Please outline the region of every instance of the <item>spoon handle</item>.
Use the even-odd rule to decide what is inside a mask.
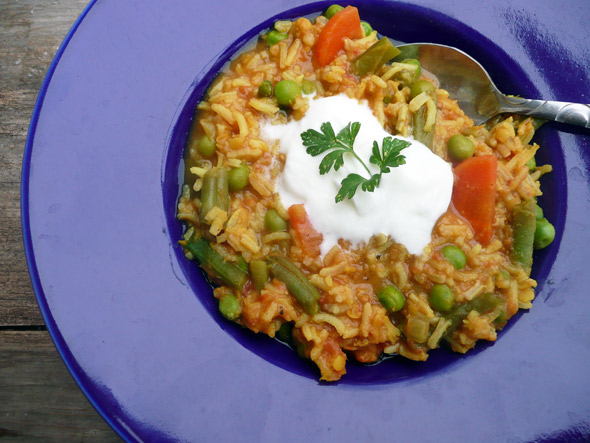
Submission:
[[[502,95],[503,102],[500,107],[500,112],[506,112],[522,114],[546,120],[551,120],[569,124],[590,128],[590,105],[566,102],[537,100],[533,99],[524,99]]]

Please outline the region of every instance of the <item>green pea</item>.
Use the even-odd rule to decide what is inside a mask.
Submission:
[[[455,245],[447,245],[442,248],[442,254],[444,258],[452,264],[455,269],[463,269],[466,264],[466,256],[463,250],[459,247]]]
[[[249,169],[246,165],[242,163],[239,167],[231,168],[228,174],[228,184],[230,192],[236,192],[241,190],[246,187],[248,183]]]
[[[268,46],[272,46],[281,41],[286,39],[289,36],[285,33],[282,33],[278,31],[274,30],[272,30],[267,34],[266,39]]]
[[[287,229],[287,222],[280,216],[276,210],[272,209],[268,209],[265,215],[265,226],[267,230],[272,232],[283,231]]]
[[[537,204],[535,204],[535,214],[536,220],[540,220],[544,218],[544,216],[543,209]]]
[[[435,284],[432,288],[429,295],[429,301],[431,306],[436,310],[440,312],[446,312],[450,311],[453,306],[454,302],[454,296],[453,292],[447,285],[441,284]]]
[[[474,155],[475,148],[473,143],[470,139],[465,136],[461,134],[456,134],[449,138],[447,145],[448,153],[451,159],[455,161],[462,161],[468,159]]]
[[[412,99],[417,96],[423,92],[427,93],[429,95],[434,95],[435,89],[432,83],[426,80],[417,80],[410,85],[410,96]]]
[[[390,96],[386,96],[383,98],[383,102],[386,106],[387,105],[392,102],[392,97]]]
[[[219,311],[226,319],[230,320],[234,320],[238,318],[241,312],[241,307],[239,302],[235,295],[229,293],[219,300]]]
[[[394,286],[388,286],[382,289],[378,295],[378,300],[388,312],[396,312],[402,309],[405,303],[405,299],[401,291]]]
[[[535,170],[536,168],[536,161],[535,157],[532,157],[526,164],[526,165],[531,172]]]
[[[365,37],[366,36],[368,36],[372,33],[373,29],[371,25],[367,22],[365,21],[361,21],[361,26],[364,32]]]
[[[264,80],[259,86],[257,94],[260,97],[270,97],[272,94],[272,83],[268,80]]]
[[[205,157],[211,157],[214,153],[216,148],[216,144],[214,140],[210,137],[208,135],[204,135],[200,140],[198,146],[198,150],[201,155]]]
[[[344,9],[343,7],[337,4],[334,4],[327,8],[327,9],[324,14],[326,18],[330,19],[337,13]]]
[[[298,95],[302,94],[300,88],[296,82],[292,80],[280,80],[275,86],[274,94],[280,106],[291,106],[295,100]]]
[[[541,218],[543,219],[537,221],[536,226],[534,237],[534,249],[542,249],[546,247],[551,244],[555,237],[555,227],[545,218]]]
[[[316,90],[315,84],[310,80],[306,79],[302,82],[301,88],[302,92],[307,95],[313,94]]]

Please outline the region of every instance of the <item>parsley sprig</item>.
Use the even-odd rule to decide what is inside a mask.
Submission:
[[[330,122],[325,122],[320,126],[321,133],[313,129],[309,129],[301,134],[303,144],[306,148],[306,152],[314,157],[329,151],[321,161],[319,168],[320,174],[324,175],[332,169],[336,171],[344,165],[344,153],[350,153],[360,162],[369,175],[369,179],[359,174],[351,173],[341,181],[341,187],[335,198],[336,203],[341,202],[346,198],[350,199],[354,197],[359,187],[366,192],[373,192],[379,186],[382,175],[390,172],[390,168],[396,167],[405,164],[405,156],[401,154],[402,150],[411,145],[409,142],[391,137],[383,138],[381,150],[376,140],[373,144],[372,153],[369,162],[379,167],[379,173],[372,174],[369,168],[354,150],[353,145],[361,126],[359,122],[350,122],[336,135]]]

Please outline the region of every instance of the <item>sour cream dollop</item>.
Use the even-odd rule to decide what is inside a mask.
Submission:
[[[411,142],[410,146],[401,151],[407,162],[383,175],[379,186],[372,192],[364,192],[359,187],[354,198],[335,203],[335,197],[340,188],[341,181],[350,173],[357,173],[368,178],[368,174],[359,161],[347,152],[344,156],[344,166],[337,171],[332,170],[324,175],[319,175],[319,165],[325,154],[314,157],[307,153],[299,134],[309,129],[320,131],[321,123],[330,122],[336,134],[350,122],[358,122],[362,125],[354,143],[354,150],[376,174],[379,168],[369,163],[373,141],[377,141],[381,149],[383,138],[392,135],[385,131],[366,103],[351,99],[344,95],[309,100],[311,105],[303,118],[284,125],[262,125],[262,136],[270,140],[279,140],[281,152],[286,155],[286,162],[277,184],[279,193],[284,206],[289,207],[294,204],[303,204],[314,227],[323,234],[322,255],[326,254],[341,238],[356,245],[369,240],[372,236],[382,233],[391,236],[395,241],[404,245],[411,254],[419,255],[431,240],[432,229],[437,220],[449,207],[453,184],[453,176],[450,164],[431,152],[429,148],[416,140],[399,136],[394,137]]]

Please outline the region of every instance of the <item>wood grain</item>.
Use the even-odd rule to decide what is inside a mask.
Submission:
[[[71,441],[100,442],[121,441],[98,415],[73,381],[59,357],[47,332],[2,331],[0,345],[0,441]]]
[[[29,123],[37,96],[47,70],[59,46],[74,22],[86,5],[87,0],[59,0],[50,2],[39,0],[0,0],[0,329],[0,438],[2,442],[58,441],[63,442],[121,441],[93,408],[73,380],[59,356],[46,330],[30,283],[22,241],[20,213],[20,180],[23,155]]]

